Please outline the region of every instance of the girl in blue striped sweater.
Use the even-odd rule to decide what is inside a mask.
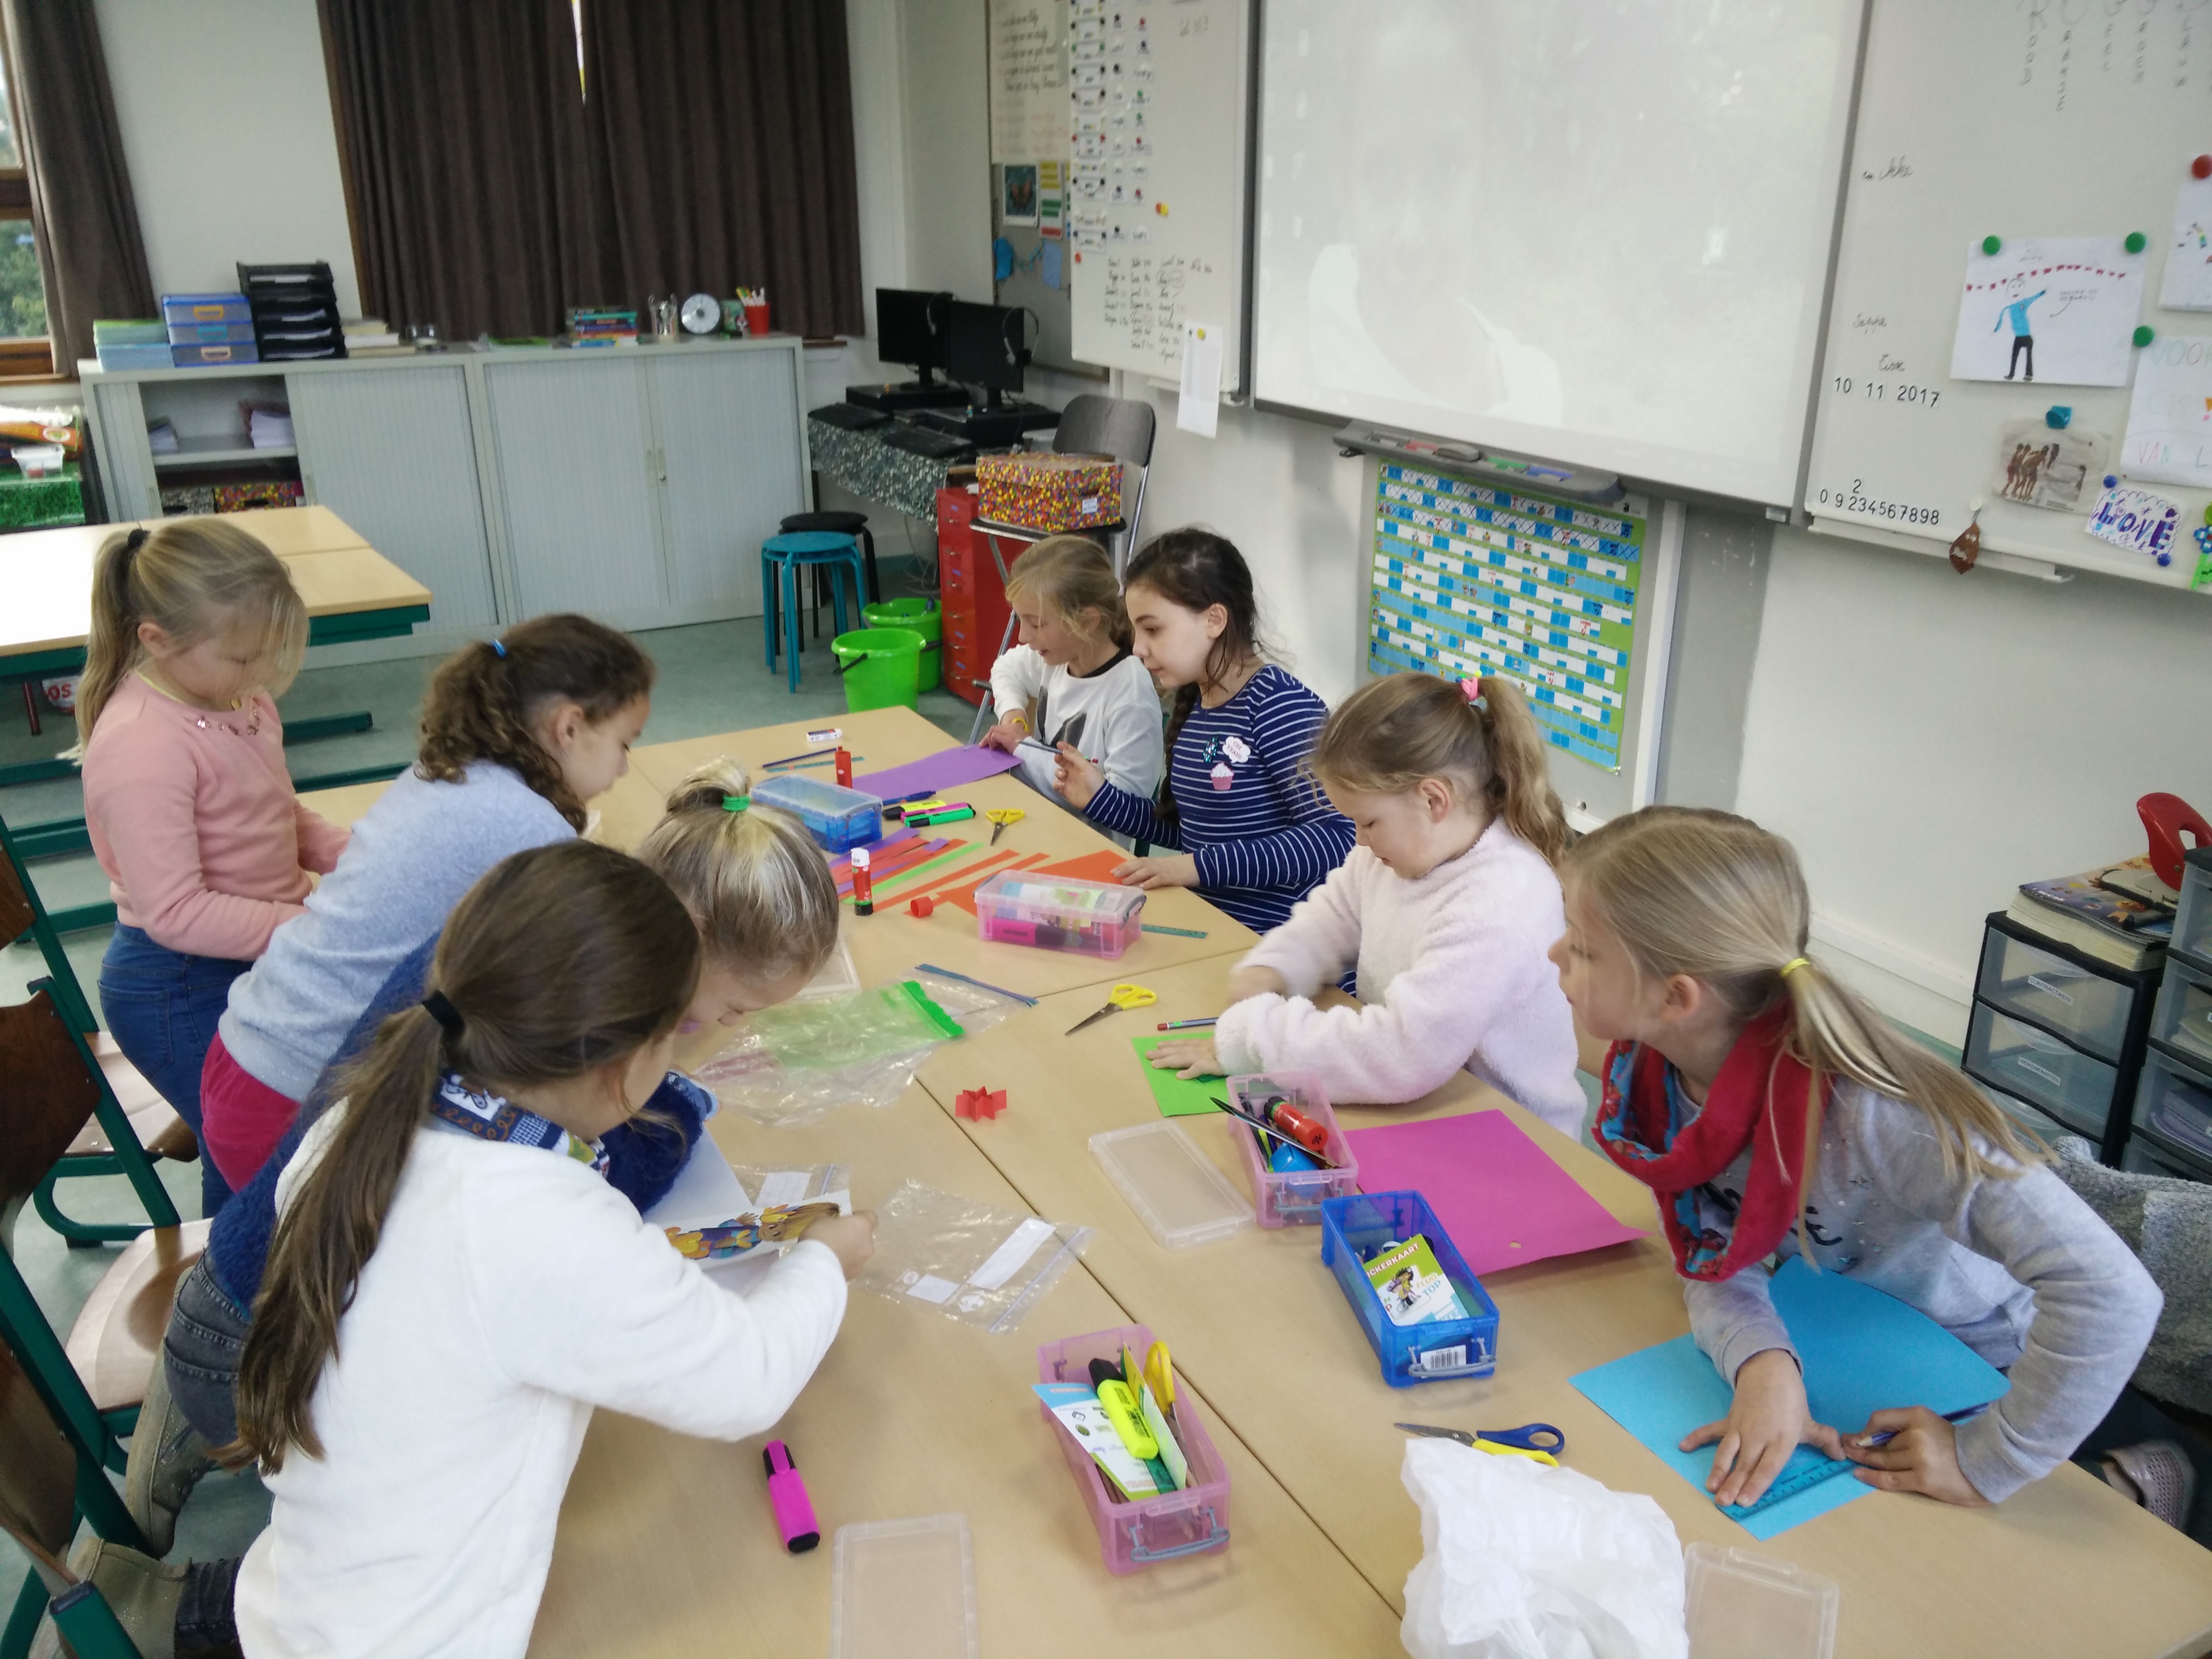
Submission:
[[[1273,928],[1348,855],[1354,826],[1332,807],[1304,765],[1328,714],[1321,698],[1261,653],[1252,575],[1237,550],[1225,538],[1187,527],[1158,536],[1138,552],[1126,573],[1124,600],[1134,633],[1133,653],[1176,699],[1167,732],[1170,769],[1156,801],[1109,784],[1098,767],[1064,744],[1054,781],[1059,793],[1097,824],[1174,851],[1128,861],[1116,872],[1122,883],[1148,888],[1188,886],[1257,932]]]

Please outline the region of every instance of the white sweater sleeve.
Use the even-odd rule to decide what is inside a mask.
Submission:
[[[1118,670],[1108,699],[1101,711],[1096,750],[1108,781],[1137,798],[1149,799],[1157,793],[1164,767],[1164,726],[1158,699],[1147,673],[1125,674]]]
[[[994,710],[1001,718],[1022,709],[1044,689],[1050,669],[1031,647],[1017,643],[995,659],[991,672],[991,693]]]
[[[1265,935],[1237,965],[1271,968],[1283,977],[1292,997],[1308,997],[1322,986],[1334,983],[1357,960],[1361,939],[1360,901],[1363,880],[1393,878],[1375,869],[1372,854],[1356,847],[1345,862],[1333,870],[1323,882],[1294,906],[1287,921]]]
[[[524,1206],[493,1194],[467,1218],[479,1321],[494,1357],[514,1378],[561,1395],[629,1413],[680,1432],[735,1440],[769,1427],[787,1410],[823,1356],[842,1321],[848,1291],[836,1255],[823,1244],[802,1242],[744,1297],[715,1285],[612,1189],[589,1177],[586,1182],[565,1184],[558,1207],[547,1206],[542,1188]]]

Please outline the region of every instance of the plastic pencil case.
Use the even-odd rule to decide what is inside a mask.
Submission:
[[[1204,1426],[1195,1402],[1178,1371],[1175,1373],[1174,1428],[1192,1474],[1192,1484],[1180,1491],[1143,1501],[1117,1502],[1100,1468],[1089,1453],[1040,1401],[1040,1411],[1082,1492],[1099,1536],[1103,1559],[1109,1572],[1121,1576],[1164,1560],[1226,1549],[1230,1538],[1229,1475]],[[1088,1383],[1091,1358],[1119,1360],[1125,1345],[1142,1358],[1154,1340],[1148,1328],[1134,1326],[1065,1339],[1037,1348],[1040,1382]]]
[[[1358,1192],[1357,1162],[1337,1122],[1319,1079],[1310,1073],[1294,1072],[1231,1076],[1225,1085],[1231,1105],[1250,1115],[1264,1116],[1264,1103],[1283,1102],[1325,1126],[1328,1135],[1322,1156],[1338,1167],[1291,1172],[1271,1171],[1261,1152],[1259,1135],[1245,1127],[1233,1131],[1249,1175],[1259,1225],[1271,1229],[1290,1224],[1319,1224],[1322,1200]]]
[[[252,363],[259,361],[257,346],[252,340],[243,342],[214,344],[193,345],[180,344],[171,347],[173,366],[180,368],[237,363]]]
[[[1498,1318],[1496,1306],[1473,1274],[1420,1194],[1400,1191],[1331,1198],[1322,1202],[1322,1262],[1331,1268],[1378,1357],[1384,1382],[1396,1389],[1433,1381],[1491,1376],[1496,1365]],[[1470,1318],[1401,1326],[1391,1322],[1379,1293],[1366,1277],[1364,1263],[1389,1244],[1403,1242],[1417,1233],[1425,1237],[1462,1305],[1474,1311]]]
[[[1005,872],[989,878],[975,893],[980,939],[1116,959],[1141,939],[1140,917],[1146,896],[1141,890],[1074,878],[1042,876],[1024,872]]]
[[[813,778],[787,775],[767,779],[752,789],[751,799],[759,804],[775,806],[799,817],[814,841],[827,852],[838,854],[882,838],[882,800],[874,795]]]
[[[172,295],[161,296],[162,318],[165,324],[252,323],[251,307],[243,295],[235,293]]]

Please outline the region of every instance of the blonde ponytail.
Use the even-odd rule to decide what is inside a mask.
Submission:
[[[1310,768],[1325,786],[1352,793],[1393,794],[1412,791],[1425,778],[1442,778],[1462,802],[1476,803],[1556,866],[1565,847],[1566,830],[1563,808],[1550,783],[1542,735],[1517,686],[1498,677],[1479,682],[1480,702],[1470,699],[1463,684],[1424,672],[1395,673],[1363,687],[1331,714],[1310,757]]]
[[[708,962],[756,984],[777,982],[801,971],[811,975],[836,947],[841,912],[838,893],[824,858],[801,823],[789,814],[750,799],[750,777],[742,763],[724,757],[699,768],[678,784],[666,798],[664,817],[637,846],[635,856],[663,878],[693,916]]]
[[[1740,816],[1705,809],[1654,806],[1614,819],[1577,842],[1564,862],[1576,898],[1618,937],[1640,973],[1660,981],[1681,974],[1704,983],[1740,1026],[1787,1005],[1786,1051],[1813,1073],[1806,1152],[1808,1172],[1818,1145],[1822,1079],[1832,1075],[1912,1104],[1928,1117],[1948,1176],[2011,1176],[2046,1158],[1959,1072],[1899,1031],[1807,953],[1810,902],[1800,865],[1789,843]]]

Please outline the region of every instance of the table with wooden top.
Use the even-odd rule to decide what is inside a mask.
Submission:
[[[915,920],[890,907],[842,924],[865,984],[933,962],[1043,1000],[988,1031],[938,1049],[894,1109],[845,1108],[801,1130],[770,1129],[726,1111],[713,1130],[734,1162],[775,1167],[833,1161],[852,1164],[857,1202],[878,1202],[904,1177],[1097,1231],[1084,1261],[1004,1337],[859,1292],[823,1368],[775,1432],[792,1444],[826,1530],[823,1550],[786,1557],[768,1515],[756,1441],[724,1447],[599,1413],[569,1490],[533,1652],[685,1654],[725,1648],[821,1652],[829,1613],[829,1534],[842,1523],[963,1511],[974,1530],[984,1653],[1127,1656],[1131,1637],[1172,1639],[1184,1653],[1394,1654],[1419,1516],[1400,1484],[1401,1419],[1483,1429],[1546,1420],[1565,1431],[1569,1465],[1619,1490],[1653,1495],[1683,1539],[1747,1547],[1832,1578],[1843,1588],[1837,1654],[2191,1655],[2212,1650],[2212,1556],[2069,1464],[1995,1509],[1966,1510],[1880,1492],[1757,1543],[1572,1388],[1567,1377],[1686,1330],[1680,1286],[1656,1237],[1488,1275],[1501,1314],[1496,1376],[1392,1390],[1320,1255],[1317,1228],[1255,1229],[1187,1251],[1160,1247],[1088,1153],[1091,1133],[1157,1121],[1157,1107],[1128,1042],[1162,1020],[1217,1013],[1249,933],[1188,894],[1154,894],[1146,917],[1182,898],[1206,941],[1152,936],[1116,963],[980,942],[964,911]],[[1095,1533],[1028,1390],[1038,1343],[1127,1322],[1166,1340],[1233,1474],[1229,1550],[1113,1579],[1099,1563]],[[806,748],[802,724],[639,748],[629,775],[595,803],[599,838],[623,845],[657,818],[659,795],[698,763],[726,753],[754,763]],[[1343,1109],[1346,1127],[1472,1110],[1503,1110],[1613,1214],[1650,1225],[1650,1193],[1595,1154],[1463,1074],[1412,1106]],[[1025,810],[1000,842],[1066,857],[1109,843],[1009,777],[951,791],[957,798]],[[838,718],[864,774],[950,742],[902,710]],[[1181,1121],[1240,1191],[1249,1181],[1225,1121]],[[1146,984],[1160,1001],[1062,1035],[1121,980]],[[1008,1109],[983,1123],[952,1116],[958,1091],[1006,1088]]]

